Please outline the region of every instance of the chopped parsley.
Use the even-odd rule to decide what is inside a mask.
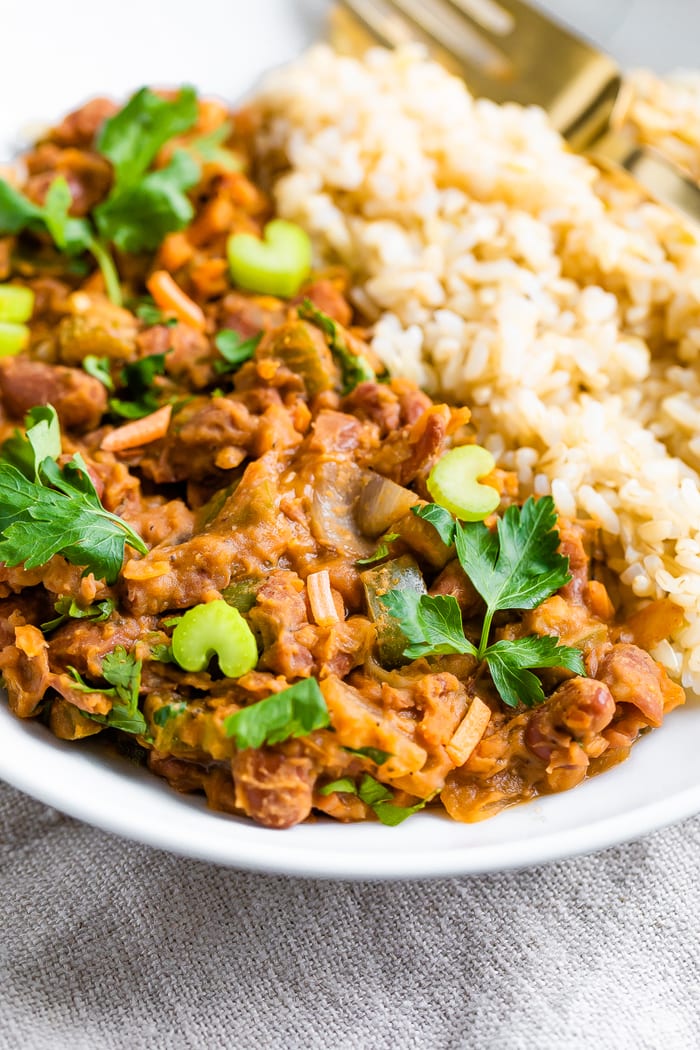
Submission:
[[[215,362],[214,367],[217,374],[221,374],[237,370],[244,362],[252,358],[262,336],[261,332],[244,340],[239,333],[231,329],[225,329],[217,333],[214,342],[223,360]]]
[[[136,315],[143,323],[149,327],[159,325],[163,325],[167,327],[174,327],[178,323],[177,319],[172,317],[168,319],[150,296],[144,296],[135,303],[134,310]]]
[[[176,717],[186,711],[188,705],[184,702],[173,704],[166,704],[158,708],[153,715],[153,721],[157,726],[162,727],[172,718]]]
[[[427,596],[407,591],[392,590],[380,598],[390,614],[398,620],[409,643],[403,654],[409,658],[454,653],[468,654],[486,663],[502,700],[509,706],[534,705],[545,699],[541,683],[532,670],[550,667],[563,667],[577,674],[584,674],[583,658],[579,649],[560,644],[554,636],[533,636],[488,644],[493,618],[497,611],[534,609],[569,581],[568,559],[558,553],[559,534],[556,528],[556,512],[552,498],[528,499],[522,508],[509,507],[493,532],[483,522],[467,523],[454,522],[451,537],[444,517],[424,508],[415,510],[437,528],[444,543],[453,538],[460,564],[487,605],[478,647],[464,636],[460,606],[452,595]]]
[[[281,691],[238,711],[224,720],[224,728],[228,737],[235,737],[238,749],[258,748],[265,744],[275,744],[291,738],[305,736],[315,730],[329,726],[328,710],[317,681],[313,677],[300,681]]]
[[[116,607],[116,602],[111,598],[105,599],[84,608],[78,605],[69,595],[58,598],[54,605],[55,611],[59,614],[56,618],[40,625],[43,632],[50,632],[71,619],[87,619],[95,623],[103,622],[107,620]]]
[[[42,566],[57,554],[110,583],[115,582],[123,562],[126,542],[145,555],[148,548],[127,522],[103,507],[82,456],[77,453],[61,467],[56,461],[61,451],[58,418],[52,405],[31,409],[26,420],[26,436],[17,431],[0,449],[0,560],[10,567],[23,563],[27,569]]]
[[[326,785],[320,789],[320,794],[325,796],[335,792],[347,793],[356,795],[371,808],[381,823],[387,826],[397,826],[410,816],[424,808],[429,799],[424,800],[410,807],[402,807],[395,804],[394,800],[395,796],[386,786],[367,774],[362,777],[358,787],[351,778],[342,778]]]
[[[371,760],[377,765],[381,765],[393,756],[389,753],[382,750],[371,747],[355,748],[345,747],[342,749],[351,754]]]
[[[143,715],[138,707],[142,663],[125,650],[124,646],[117,646],[114,651],[105,655],[102,662],[101,675],[112,688],[107,688],[92,685],[86,682],[75,668],[69,666],[68,670],[74,679],[76,688],[83,692],[100,693],[113,699],[112,709],[105,715],[101,715],[84,712],[91,719],[105,726],[138,735],[147,735],[148,728]]]
[[[86,355],[82,362],[82,367],[85,372],[102,383],[108,391],[114,391],[114,384],[111,373],[111,363],[109,358],[105,357],[100,358],[94,355]]]
[[[199,179],[202,168],[194,156],[183,149],[176,150],[166,166],[155,170],[149,170],[162,146],[173,137],[189,130],[197,120],[197,102],[194,88],[184,87],[174,99],[165,99],[145,88],[137,92],[121,110],[104,123],[97,140],[97,150],[112,163],[114,174],[113,185],[106,199],[96,206],[89,217],[71,217],[72,194],[65,176],[59,176],[50,184],[43,207],[37,205],[6,181],[0,179],[0,235],[21,233],[25,230],[48,233],[58,250],[70,256],[91,252],[100,267],[107,292],[112,301],[120,305],[122,300],[119,278],[109,245],[113,244],[123,251],[155,250],[167,233],[182,229],[193,218],[194,208],[186,193]]]
[[[129,397],[110,398],[109,403],[110,410],[116,415],[128,419],[138,419],[150,414],[159,408],[159,400],[153,388],[155,378],[165,374],[165,353],[150,355],[128,364],[123,367],[120,374],[120,381]]]
[[[356,560],[356,565],[371,565],[388,557],[390,552],[388,546],[399,538],[399,533],[386,533],[380,540],[378,547],[373,554],[365,558]]]
[[[316,325],[325,335],[332,354],[341,372],[343,394],[349,394],[360,382],[377,380],[374,371],[364,357],[353,352],[347,345],[342,333],[342,327],[329,316],[315,306],[307,297],[298,308],[299,317]]]

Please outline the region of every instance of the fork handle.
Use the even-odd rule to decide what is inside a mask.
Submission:
[[[618,129],[606,133],[587,150],[588,156],[600,166],[612,171],[623,172],[644,188],[650,196],[658,202],[676,209],[695,224],[700,227],[700,186],[656,150],[639,144],[632,134]]]

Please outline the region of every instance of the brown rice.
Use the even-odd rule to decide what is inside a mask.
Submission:
[[[374,50],[361,63],[319,46],[295,64],[268,77],[257,102],[266,116],[261,158],[286,155],[289,170],[276,179],[275,194],[281,214],[307,226],[320,261],[342,261],[352,269],[355,302],[375,325],[373,347],[390,368],[414,378],[430,391],[471,405],[481,437],[505,466],[516,468],[525,491],[551,492],[563,513],[595,516],[601,523],[611,563],[637,600],[667,593],[686,610],[685,628],[654,653],[683,684],[700,692],[700,459],[700,244],[676,216],[572,153],[539,110],[472,99],[463,83],[413,49],[396,53]],[[681,142],[685,165],[700,163],[700,88],[691,80],[678,117],[666,88],[655,127],[651,79],[631,80],[627,116],[653,142],[655,134]],[[678,122],[692,120],[694,132],[679,136]]]

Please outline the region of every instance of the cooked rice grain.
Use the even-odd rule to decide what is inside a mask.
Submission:
[[[525,491],[552,492],[562,513],[595,517],[601,523],[610,563],[636,599],[668,594],[685,609],[687,625],[654,653],[684,684],[700,692],[700,384],[700,244],[677,217],[614,176],[603,176],[582,157],[570,153],[541,110],[472,99],[463,84],[414,49],[391,53],[375,49],[360,63],[318,46],[296,64],[269,76],[258,97],[267,129],[261,145],[261,160],[277,166],[282,152],[288,166],[274,186],[280,214],[303,224],[312,234],[319,262],[344,262],[352,271],[357,305],[375,324],[374,349],[390,368],[473,408],[480,438],[506,466],[517,471]],[[686,85],[679,117],[665,87],[655,133],[652,81],[631,82],[627,119],[655,134],[698,145],[696,156],[689,145],[684,163],[700,159],[700,88]],[[693,131],[683,136],[677,125],[694,117]]]

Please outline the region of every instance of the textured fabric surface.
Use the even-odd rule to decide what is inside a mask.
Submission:
[[[240,873],[181,859],[120,840],[75,822],[0,784],[0,1050],[180,1050],[186,1048],[369,1050],[562,1050],[698,1050],[700,1040],[700,818],[603,854],[524,872],[478,878],[397,884],[316,882]]]

